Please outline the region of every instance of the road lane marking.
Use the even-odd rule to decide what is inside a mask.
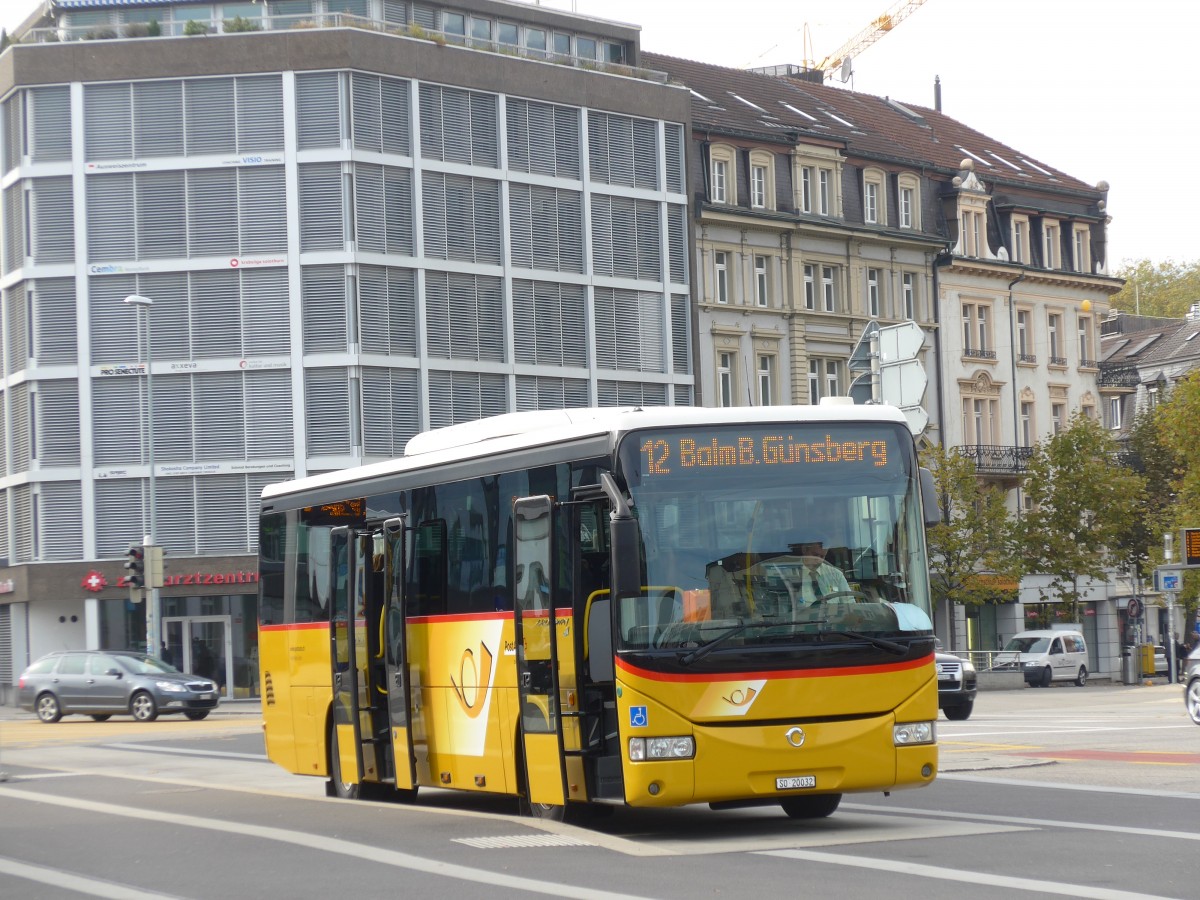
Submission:
[[[0,872],[27,880],[62,888],[83,894],[115,900],[173,900],[177,896],[140,890],[129,886],[66,873],[59,870],[27,864],[11,859],[0,857]]]
[[[876,859],[817,851],[797,850],[773,850],[769,851],[755,851],[759,854],[835,865],[869,869],[886,872],[890,875],[903,874],[924,878],[961,882],[973,885],[983,884],[1027,892],[1049,893],[1092,900],[1169,900],[1156,895],[1018,877],[959,870],[889,859]]]
[[[1054,789],[1131,795],[1140,797],[1149,796],[1190,800],[1200,800],[1200,793],[1137,788],[1124,788],[1098,785],[1076,784],[1065,782],[1049,782],[1004,778],[995,778],[959,773],[939,773],[938,780],[949,780],[1001,785],[1012,785],[1045,789]]]
[[[136,743],[107,743],[98,746],[108,749],[128,750],[142,752],[225,758],[248,760],[259,762],[270,763],[269,758],[264,754],[254,754],[223,751],[211,751],[185,748],[165,747]]]
[[[644,900],[631,895],[529,878],[427,859],[392,850],[367,846],[321,834],[312,834],[273,827],[251,825],[208,818],[128,807],[76,798],[41,795],[21,790],[0,787],[0,797],[130,818],[226,833],[289,844],[438,876],[503,888],[582,900]]]

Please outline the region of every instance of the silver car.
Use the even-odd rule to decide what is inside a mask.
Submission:
[[[180,672],[161,659],[137,652],[92,650],[54,652],[37,660],[21,675],[18,684],[18,703],[23,709],[35,712],[44,723],[55,723],[68,714],[87,714],[97,721],[105,721],[115,714],[128,714],[140,721],[154,721],[160,714],[181,713],[191,720],[203,720],[218,704],[218,687],[212,680]]]
[[[1185,705],[1188,713],[1193,722],[1200,726],[1200,645],[1192,649],[1188,657],[1186,669],[1183,676]]]

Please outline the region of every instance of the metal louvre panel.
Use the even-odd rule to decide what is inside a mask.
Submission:
[[[471,161],[474,165],[499,168],[499,144],[498,99],[497,95],[470,92],[471,131]]]
[[[191,352],[186,358],[225,358],[237,352],[235,333],[240,332],[240,322],[231,321],[231,312],[237,302],[240,292],[239,275],[237,271],[210,271],[196,274],[190,281],[190,316]]]
[[[405,443],[419,431],[419,378],[416,370],[373,367],[363,367],[361,382],[363,418],[363,448],[366,455],[391,458],[403,455]]]
[[[671,294],[670,298],[671,316],[672,354],[672,368],[675,373],[691,373],[690,308],[690,297],[684,294]]]
[[[9,673],[13,672],[13,640],[11,610],[11,605],[0,605],[0,672]],[[8,558],[6,528],[0,531],[0,554]],[[3,509],[7,502],[6,492],[0,492],[0,509]],[[5,678],[6,686],[11,679],[10,675]]]
[[[4,272],[8,273],[24,265],[25,257],[25,199],[23,182],[15,182],[3,191],[4,236]]]
[[[361,265],[358,276],[359,306],[359,337],[362,353],[379,353],[394,356],[417,356],[416,276],[413,270],[389,267]]]
[[[307,452],[310,456],[347,454],[351,452],[350,419],[350,396],[347,370],[342,367],[332,368],[310,368],[305,370],[305,397]]]
[[[656,121],[644,119],[632,119],[632,126],[634,181],[634,186],[651,190],[660,190],[658,172],[658,129]]]
[[[7,340],[4,347],[5,351],[6,374],[12,375],[25,370],[28,366],[31,348],[27,344],[28,327],[27,322],[28,303],[27,298],[27,287],[25,282],[19,282],[4,292],[7,333]]]
[[[243,460],[247,458],[245,443],[245,399],[243,393],[243,374],[239,372],[196,373],[193,377],[193,394],[195,429],[194,443],[197,460]]]
[[[340,81],[339,74],[335,72],[297,74],[295,81],[298,149],[302,150],[320,148],[335,148],[341,145],[342,131]]]
[[[31,125],[28,141],[30,158],[35,162],[69,161],[72,155],[71,140],[70,96],[68,87],[63,86],[30,89],[26,94],[26,103],[31,109],[30,119]]]
[[[134,431],[141,428],[139,378],[99,378],[92,381],[92,406],[90,414],[93,448],[93,461],[96,466],[128,465],[140,462],[141,431]],[[171,409],[165,396],[162,403],[165,409]],[[160,388],[156,379],[155,389]]]
[[[87,209],[88,261],[133,260],[136,254],[134,176],[131,172],[90,176],[86,179]]]
[[[231,113],[235,106],[234,82],[232,78],[207,78],[203,79],[189,79],[184,82],[184,133],[187,156],[235,152],[237,148],[235,118]]]
[[[602,407],[621,406],[666,406],[666,389],[664,385],[627,382],[606,381],[600,380],[597,385],[598,405]]]
[[[91,364],[95,365],[108,363],[129,362],[139,359],[138,336],[131,321],[134,312],[121,302],[127,296],[137,292],[137,282],[134,276],[119,275],[115,276],[91,276],[88,281],[88,315],[91,332]],[[105,378],[92,382],[98,384],[105,383]]]
[[[86,160],[133,159],[133,109],[131,85],[127,83],[84,85],[85,143],[85,156]]]
[[[74,280],[69,278],[43,279],[31,283],[35,321],[33,334],[34,346],[31,354],[41,366],[54,365],[73,365],[77,363],[78,341],[78,330],[68,324],[75,322],[76,304]]]
[[[420,89],[421,155],[428,159],[497,168],[498,164],[498,98],[494,95],[422,83]]]
[[[135,82],[132,86],[133,106],[134,158],[181,156],[184,152],[184,110],[182,82],[176,80]]]
[[[298,165],[298,176],[301,237],[301,250],[305,252],[319,250],[341,250],[345,248],[345,232],[343,202],[343,189],[341,165],[337,162]]]
[[[236,193],[237,171],[233,169],[199,169],[186,172],[188,231],[188,257],[236,255],[239,249],[238,206],[228,201]],[[92,207],[89,201],[89,214]]]
[[[30,471],[31,465],[32,441],[31,426],[31,407],[32,400],[29,381],[12,386],[8,389],[9,409],[9,437],[8,444],[11,461],[10,474]]]
[[[691,385],[676,385],[674,388],[674,405],[679,406],[691,406],[695,405],[693,393],[693,389]]]
[[[237,148],[240,153],[282,150],[284,146],[282,79],[280,75],[261,75],[235,78],[237,130]]]
[[[504,360],[502,283],[498,277],[429,271],[425,281],[426,338],[429,355],[434,358],[500,362]]]
[[[245,459],[291,458],[294,453],[291,374],[286,370],[243,372],[245,399]]]
[[[69,176],[33,179],[30,183],[30,221],[28,230],[32,239],[30,253],[34,262],[40,264],[60,262],[70,262],[74,260],[74,220],[72,184]]]
[[[199,476],[195,478],[196,541],[197,551],[201,553],[237,553],[248,552],[252,546],[249,518],[243,512],[253,505],[248,494],[246,476],[241,474]],[[233,515],[241,510],[243,515]]]
[[[583,286],[514,279],[512,283],[512,297],[516,362],[529,364],[585,367],[587,334],[585,290]]]
[[[307,266],[302,269],[302,292],[304,352],[347,352],[349,343],[346,303],[346,275],[344,267],[339,265]]]
[[[671,284],[688,284],[687,221],[687,210],[685,206],[677,204],[667,204],[668,237],[668,253]]]
[[[351,100],[352,134],[355,148],[383,153],[382,126],[383,115],[380,92],[380,77],[354,72],[351,76]]]
[[[665,371],[663,344],[664,321],[662,297],[654,293],[605,288],[595,288],[596,342],[597,366],[606,369],[660,372]]]
[[[593,194],[592,199],[592,240],[593,264],[596,274],[635,279],[659,281],[661,277],[661,233],[658,202],[599,194]]]
[[[96,555],[100,558],[120,556],[125,553],[129,543],[146,532],[140,529],[142,500],[141,481],[137,479],[105,479],[94,482],[96,545]],[[172,552],[179,552],[181,548],[173,543],[168,546]],[[162,531],[158,529],[156,536],[162,544]]]
[[[507,412],[507,378],[501,375],[435,370],[429,373],[430,428],[435,428],[460,423]]]
[[[177,463],[189,463],[198,461],[197,437],[198,423],[194,388],[195,376],[188,374],[160,375],[154,378],[154,411],[155,415],[154,442],[156,463],[172,462]],[[142,443],[132,436],[127,425],[125,432],[126,441],[134,440],[136,446],[141,447]],[[142,381],[142,379],[120,379],[124,381]],[[139,429],[134,435],[143,434]]]
[[[134,177],[137,245],[137,259],[185,257],[187,252],[184,173],[180,171],[136,173]]]
[[[11,490],[12,510],[13,554],[9,564],[35,562],[33,553],[34,541],[32,489],[30,484],[15,485]]]
[[[259,519],[261,508],[261,495],[264,488],[268,485],[281,480],[289,480],[295,477],[295,473],[286,471],[260,474],[247,474],[246,481],[248,501],[246,509],[250,542],[250,552],[257,553],[259,548]]]
[[[192,278],[202,278],[206,273],[196,273],[170,272],[136,276],[134,282],[124,294],[112,295],[110,302],[115,309],[117,321],[124,323],[126,328],[132,327],[136,313],[121,301],[131,292],[154,299],[154,306],[149,321],[152,332],[152,349],[156,359],[192,359],[193,334],[190,314],[189,283]]]
[[[38,499],[39,557],[43,561],[70,560],[75,561],[84,558],[82,532],[78,525],[82,518],[82,487],[79,481],[42,482]]]
[[[0,161],[0,170],[6,173],[21,164],[25,137],[24,116],[24,107],[29,91],[14,93],[0,105],[0,114],[3,118],[2,151],[2,161]]]
[[[414,4],[413,9],[413,22],[428,30],[437,30],[437,12],[434,8],[422,5]]]
[[[242,337],[242,353],[248,357],[286,354],[290,352],[290,331],[287,325],[290,318],[290,310],[287,268],[277,268],[240,271]]]
[[[635,186],[635,151],[634,120],[629,117],[591,111],[589,115],[589,156],[591,163],[591,177],[593,181],[630,187]]]
[[[662,207],[657,202],[642,200],[634,200],[634,212],[636,221],[637,275],[639,279],[657,281],[662,280],[662,269],[663,253],[660,212]]]
[[[610,183],[611,176],[609,162],[609,120],[608,115],[592,111],[588,116],[588,139],[589,177],[591,181],[599,183]]]
[[[395,24],[406,24],[408,20],[407,17],[407,3],[396,0],[383,0],[382,6],[383,12],[383,21]]]
[[[271,253],[285,253],[287,248],[287,225],[285,175],[283,165],[237,169],[239,227],[242,254]]]
[[[583,272],[582,231],[582,193],[542,186],[512,183],[509,190],[510,206],[510,249],[513,265],[552,271]]]
[[[429,257],[499,265],[501,261],[499,183],[493,180],[426,171],[423,180],[425,255]]]
[[[593,193],[591,207],[591,230],[593,267],[595,274],[605,276],[614,276],[614,262],[612,197]]]
[[[506,104],[507,142],[510,168],[519,171],[558,177],[578,179],[580,175],[580,113],[579,109],[509,97]]]
[[[410,156],[412,153],[409,81],[386,77],[380,77],[381,108],[381,152]]]
[[[685,193],[684,172],[684,154],[683,131],[682,126],[674,123],[664,123],[664,153],[666,176],[666,190],[675,193]]]
[[[589,406],[588,383],[585,379],[574,379],[539,376],[520,376],[516,376],[516,411],[575,408]]]
[[[0,445],[7,446],[7,427],[4,415],[0,417]],[[7,454],[0,454],[0,476],[6,476],[9,474],[8,469]],[[7,537],[6,531],[0,531],[0,541],[6,541]],[[0,504],[0,513],[6,513],[6,505]],[[2,495],[7,498],[7,493]],[[4,393],[0,393],[1,399]]]
[[[35,395],[37,432],[36,437],[37,457],[40,467],[57,466],[80,466],[80,434],[81,428],[78,383],[75,379],[57,379],[50,381],[38,381]]]
[[[357,249],[413,256],[413,213],[411,173],[408,169],[360,163],[355,163],[355,215]]]
[[[173,556],[192,555],[199,552],[198,532],[229,527],[231,508],[224,510],[224,521],[214,521],[209,507],[210,518],[202,523],[197,497],[196,484],[199,478],[191,476],[174,476],[169,478],[161,478],[156,481],[156,536],[158,543],[168,549]],[[139,486],[146,496],[146,483],[144,479]],[[124,552],[123,546],[117,553]],[[166,559],[170,566],[170,556]]]

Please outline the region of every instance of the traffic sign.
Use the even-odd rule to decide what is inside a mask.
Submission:
[[[928,381],[924,367],[919,360],[910,358],[892,365],[880,366],[880,392],[882,401],[902,408],[921,405]]]
[[[1166,592],[1172,592],[1179,591],[1181,587],[1182,570],[1179,566],[1173,567],[1161,566],[1155,568],[1154,573],[1155,577],[1156,587],[1159,591]]]
[[[901,409],[901,411],[905,416],[908,421],[910,432],[915,435],[921,434],[928,425],[929,420],[929,416],[922,406],[909,406]]]
[[[848,390],[848,394],[853,400],[855,404],[867,404],[872,402],[872,376],[869,371],[858,374],[851,383]]]
[[[916,359],[924,344],[925,334],[915,322],[909,321],[879,329],[879,349],[881,365]]]
[[[872,345],[872,338],[880,333],[881,329],[876,320],[871,320],[867,324],[847,362],[848,369],[852,372],[867,372],[871,371]]]

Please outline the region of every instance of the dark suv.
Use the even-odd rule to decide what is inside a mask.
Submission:
[[[93,650],[54,652],[34,662],[20,677],[18,684],[18,703],[23,709],[34,711],[44,723],[58,722],[64,714],[87,714],[97,721],[104,721],[116,714],[128,714],[140,721],[153,721],[159,714],[182,713],[190,720],[202,720],[218,705],[219,689],[212,680],[180,672],[161,659],[136,652]]]
[[[940,639],[936,644],[937,650],[935,654],[938,683],[939,708],[951,720],[966,720],[971,715],[977,691],[977,678],[976,671],[972,663],[957,656],[942,651]]]

